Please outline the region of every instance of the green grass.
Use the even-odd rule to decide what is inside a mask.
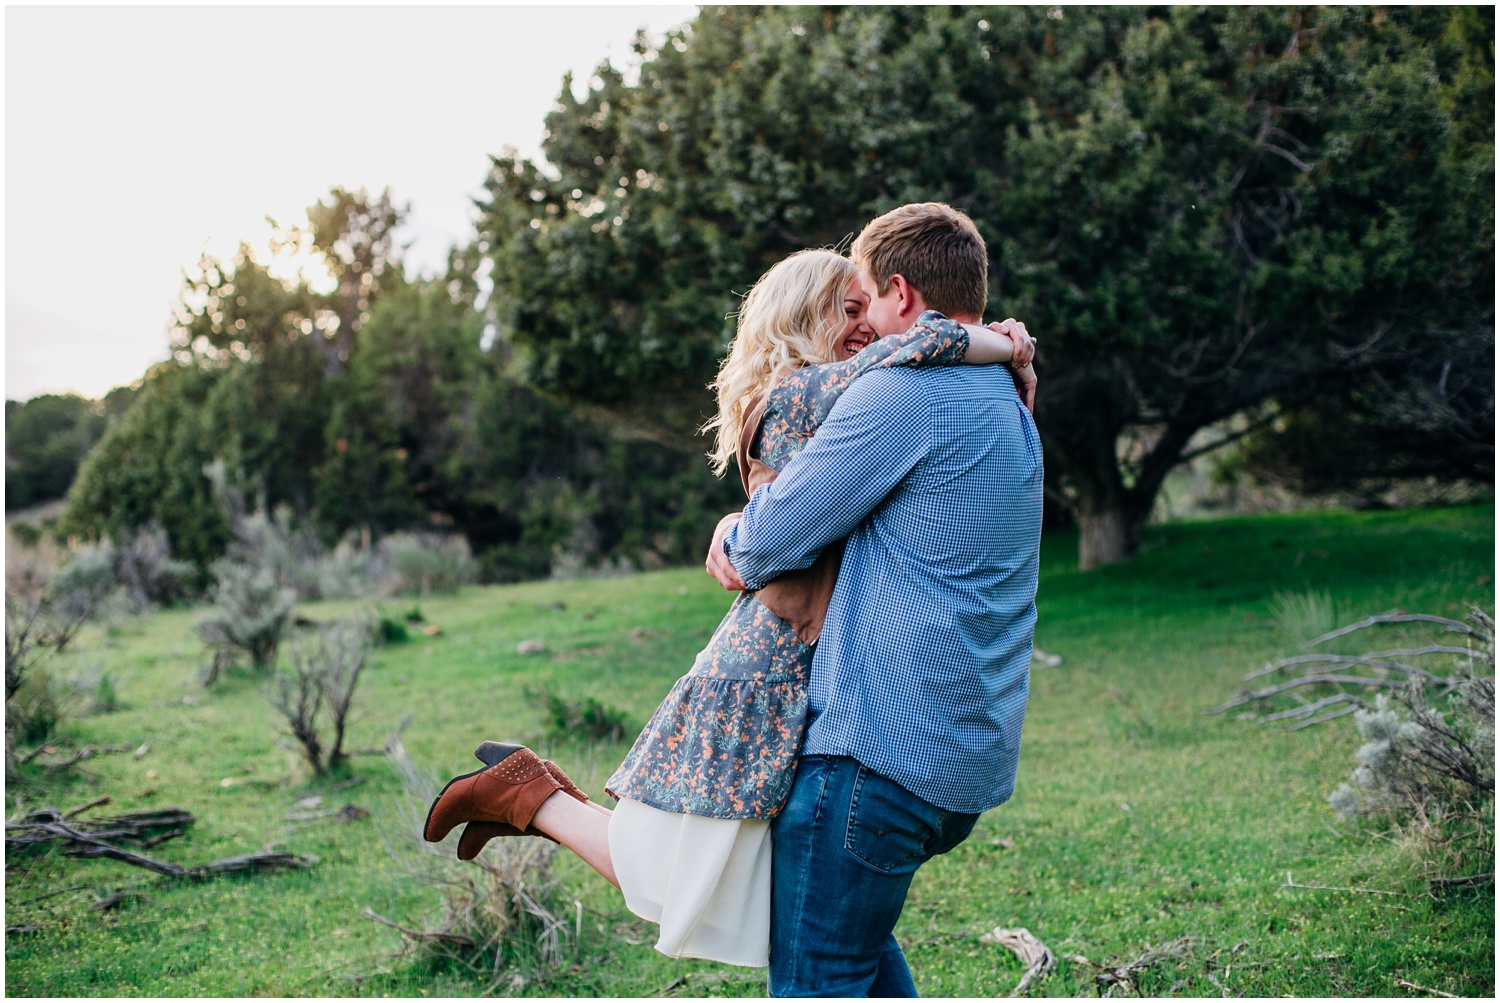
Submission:
[[[1414,892],[1419,886],[1400,845],[1336,822],[1323,797],[1348,774],[1357,740],[1348,720],[1293,735],[1202,711],[1234,692],[1240,674],[1295,647],[1287,633],[1266,623],[1278,596],[1327,592],[1343,620],[1396,607],[1461,616],[1466,599],[1493,609],[1494,509],[1479,507],[1372,514],[1322,512],[1151,527],[1137,562],[1081,575],[1073,567],[1075,539],[1063,534],[1044,541],[1038,646],[1064,661],[1035,670],[1015,798],[983,816],[968,842],[919,871],[898,930],[924,996],[992,996],[1007,993],[1021,973],[1016,959],[978,937],[996,926],[1025,926],[1060,954],[1125,960],[1150,944],[1190,934],[1204,939],[1199,958],[1221,949],[1216,975],[1232,992],[1255,996],[1401,995],[1396,979],[1466,996],[1494,995],[1493,890],[1433,899],[1282,888],[1289,870],[1298,883]],[[146,756],[105,755],[53,777],[33,764],[7,784],[7,814],[44,803],[64,809],[109,793],[119,810],[180,805],[199,817],[189,834],[149,852],[187,865],[277,844],[322,858],[310,871],[172,884],[116,862],[23,852],[7,856],[6,923],[41,927],[6,939],[6,991],[12,995],[471,995],[487,984],[460,967],[395,957],[397,934],[360,917],[363,908],[418,925],[437,894],[413,883],[379,834],[397,821],[401,784],[381,757],[354,759],[359,785],[335,790],[339,777],[313,782],[276,738],[277,724],[249,673],[232,674],[211,692],[195,682],[201,649],[188,628],[194,613],[174,610],[85,640],[79,663],[108,672],[119,688],[119,710],[65,722],[64,735],[76,743],[150,745]],[[380,649],[367,676],[352,746],[376,746],[405,714],[413,716],[403,740],[415,761],[445,775],[470,769],[469,750],[482,738],[518,736],[536,741],[595,796],[629,744],[551,742],[539,690],[610,706],[638,727],[710,635],[729,600],[700,570],[675,570],[632,577],[472,589],[422,602],[424,616],[444,633]],[[565,852],[556,866],[584,908],[583,943],[567,946],[574,961],[549,981],[521,987],[530,995],[642,995],[670,987],[675,995],[763,995],[761,972],[656,956],[650,927],[627,914],[617,892]],[[373,818],[285,833],[285,815],[310,792],[368,808]],[[1197,964],[1147,972],[1140,985],[1147,994],[1220,995]],[[1069,996],[1091,987],[1086,970],[1066,961],[1032,993]],[[108,913],[90,908],[95,898],[126,889],[145,893]],[[303,611],[316,619],[336,615],[352,604],[316,604]],[[543,654],[517,655],[518,642],[544,638]]]

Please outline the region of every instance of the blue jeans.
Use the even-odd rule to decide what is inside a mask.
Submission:
[[[773,854],[769,988],[772,996],[879,997],[914,997],[918,994],[894,932],[912,877],[921,863],[958,845],[971,831],[979,815],[941,810],[848,757],[806,756],[800,759],[794,785],[784,811],[772,822]]]

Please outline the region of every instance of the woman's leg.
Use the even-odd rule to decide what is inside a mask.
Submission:
[[[537,811],[531,822],[532,827],[544,832],[572,851],[618,888],[619,884],[612,865],[609,848],[609,825],[613,814],[609,810],[589,802],[580,802],[559,790],[546,800]]]

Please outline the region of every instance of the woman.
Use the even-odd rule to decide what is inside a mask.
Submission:
[[[620,801],[614,813],[589,801],[557,767],[519,746],[485,742],[475,753],[488,768],[450,781],[431,808],[424,835],[435,842],[466,821],[458,856],[470,860],[494,835],[540,834],[565,844],[620,889],[633,913],[660,924],[659,952],[750,966],[767,965],[771,842],[768,827],[789,793],[804,730],[811,656],[836,578],[842,546],[833,546],[811,567],[739,596],[688,674],[678,680],[605,788]],[[1023,327],[1010,321],[987,330],[926,313],[911,331],[875,342],[863,315],[867,304],[850,261],[830,251],[804,251],[777,264],[749,291],[739,316],[735,343],[716,380],[719,404],[713,464],[722,476],[734,454],[747,495],[771,478],[808,442],[848,383],[873,368],[1014,362],[1028,369],[1033,346]]]

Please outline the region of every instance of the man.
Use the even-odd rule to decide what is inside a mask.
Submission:
[[[848,536],[847,550],[811,668],[809,726],[792,794],[774,825],[770,990],[776,996],[916,996],[915,985],[893,932],[916,868],[966,839],[980,813],[1010,798],[1027,696],[1035,611],[1042,482],[1040,441],[1026,406],[1003,368],[962,366],[868,372],[844,393],[807,447],[739,513],[721,520],[709,552],[708,569],[726,588],[759,588],[782,572],[810,565],[825,545]],[[987,300],[987,251],[970,218],[941,203],[900,207],[868,224],[851,249],[870,303],[868,320],[880,336],[905,331],[928,308],[977,324]]]

